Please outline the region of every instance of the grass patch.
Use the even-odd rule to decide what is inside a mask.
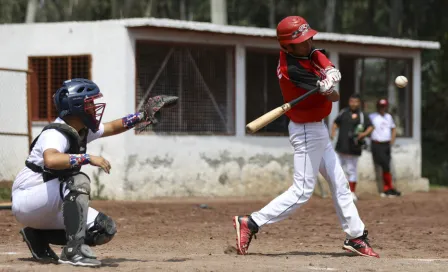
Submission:
[[[447,190],[448,188],[448,186],[446,185],[434,184],[430,184],[430,190]]]
[[[13,182],[7,181],[0,181],[0,201],[2,202],[7,201],[7,202],[11,201],[12,183]]]

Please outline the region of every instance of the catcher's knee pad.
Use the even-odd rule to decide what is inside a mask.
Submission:
[[[100,212],[96,218],[95,217],[94,225],[87,231],[85,241],[87,245],[92,246],[101,245],[109,242],[114,236],[117,230],[115,222],[111,218],[104,214]]]
[[[66,189],[70,192],[63,198],[63,216],[68,240],[79,240],[84,238],[86,230],[87,213],[89,208],[90,178],[85,174],[81,172],[67,178],[61,181],[65,183]]]

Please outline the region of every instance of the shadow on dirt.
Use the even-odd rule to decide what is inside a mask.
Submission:
[[[150,262],[146,260],[135,259],[127,258],[103,258],[105,259],[101,259],[102,265],[102,267],[118,267],[120,263],[127,262]]]
[[[249,253],[249,255],[260,256],[274,257],[291,256],[315,256],[334,257],[351,257],[358,256],[352,253],[346,252],[331,253],[329,252],[309,252],[291,251],[293,252],[273,253]]]

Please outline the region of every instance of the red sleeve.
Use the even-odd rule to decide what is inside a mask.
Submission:
[[[335,67],[327,57],[320,51],[316,50],[312,55],[312,59],[316,64],[324,69],[325,69],[330,66],[333,67]]]

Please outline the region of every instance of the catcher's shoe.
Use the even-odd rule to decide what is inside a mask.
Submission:
[[[83,244],[81,245],[77,245],[73,247],[67,246],[63,248],[60,259],[59,258],[59,263],[72,265],[77,266],[93,267],[97,267],[101,266],[101,262],[97,259],[93,252],[88,245]]]
[[[255,235],[258,231],[258,227],[256,223],[252,219],[250,216],[236,216],[233,218],[233,222],[237,235],[237,250],[238,254],[243,255],[247,254],[248,249],[253,236],[257,237]]]
[[[40,262],[45,263],[57,263],[59,258],[51,248],[50,249],[49,243],[43,240],[41,235],[39,235],[38,230],[29,227],[25,227],[19,231],[27,245],[34,259]]]
[[[369,241],[367,237],[369,231],[365,230],[363,235],[357,238],[353,239],[346,239],[344,242],[343,249],[357,254],[361,256],[371,257],[375,257],[379,258],[379,254],[375,253],[369,243]]]

